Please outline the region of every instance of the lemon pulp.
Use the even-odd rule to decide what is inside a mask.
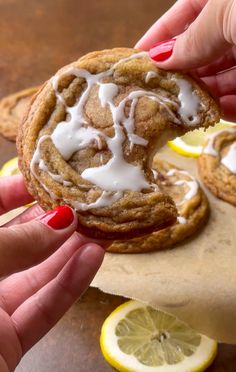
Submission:
[[[129,301],[116,309],[106,320],[103,325],[100,339],[101,349],[106,360],[119,371],[134,372],[147,372],[151,371],[170,372],[177,372],[204,371],[214,359],[217,349],[217,343],[209,338],[200,334],[191,328],[186,324],[173,316],[152,308],[136,301]]]

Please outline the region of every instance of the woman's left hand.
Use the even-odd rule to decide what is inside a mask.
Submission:
[[[38,205],[34,205],[0,229],[0,275],[6,277],[0,283],[0,372],[13,372],[22,356],[41,338],[48,332],[82,293],[86,290],[101,264],[104,256],[104,250],[97,244],[90,241],[76,232],[77,221],[75,213],[69,226],[58,230],[46,225],[49,219]],[[0,178],[0,210],[1,214],[32,201],[24,185],[22,175]],[[59,223],[63,224],[63,220]]]

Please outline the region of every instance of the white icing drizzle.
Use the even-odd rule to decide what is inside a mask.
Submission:
[[[152,171],[155,181],[158,177],[158,173],[156,169],[152,169]]]
[[[37,146],[32,158],[30,165],[30,168],[31,172],[44,189],[50,196],[53,200],[56,200],[57,198],[55,194],[51,191],[49,190],[45,184],[44,185],[35,171],[35,164],[39,164],[41,160],[40,157],[40,146],[42,142],[51,137],[48,135],[43,135],[39,140],[37,144]]]
[[[43,136],[38,141],[31,163],[31,170],[33,174],[46,190],[46,188],[39,179],[35,171],[35,164],[39,164],[40,170],[48,173],[53,180],[70,187],[71,183],[63,179],[61,175],[54,174],[50,172],[40,158],[40,145],[46,138],[50,138],[59,152],[66,161],[70,159],[73,154],[95,142],[100,150],[101,149],[102,139],[105,140],[112,156],[110,160],[105,164],[100,166],[86,169],[82,172],[81,177],[104,190],[100,197],[93,203],[88,204],[76,202],[74,208],[84,210],[92,208],[104,207],[113,203],[123,196],[123,192],[127,190],[139,191],[143,189],[153,187],[147,181],[143,172],[140,167],[129,163],[124,159],[123,150],[122,146],[125,139],[125,131],[130,143],[130,150],[134,144],[139,145],[146,146],[148,141],[134,133],[135,129],[134,121],[135,109],[139,98],[144,97],[158,102],[166,111],[170,116],[172,121],[180,125],[180,122],[167,104],[170,104],[178,109],[182,119],[190,125],[195,124],[198,104],[198,97],[191,91],[191,84],[180,79],[176,80],[180,88],[179,98],[180,105],[164,96],[151,91],[146,91],[143,89],[133,91],[116,106],[113,101],[116,96],[119,92],[119,87],[113,83],[103,83],[102,80],[107,77],[112,76],[116,67],[120,64],[134,59],[141,58],[149,54],[146,52],[140,52],[120,60],[107,70],[97,74],[92,74],[86,70],[73,67],[67,68],[64,72],[59,75],[54,76],[51,80],[58,102],[64,105],[67,114],[66,119],[58,124],[51,135]],[[113,121],[114,137],[108,137],[102,132],[90,126],[88,119],[84,115],[84,108],[91,90],[96,84],[98,87],[98,96],[102,107],[108,106],[111,112]],[[73,75],[78,78],[83,78],[86,82],[86,87],[82,93],[80,98],[72,107],[68,107],[64,99],[58,90],[59,79],[65,75]],[[146,81],[157,75],[154,71],[149,71],[146,76]],[[130,108],[128,118],[125,114],[125,108],[128,101],[130,101]],[[190,112],[194,117],[193,121],[189,121],[188,116]],[[192,98],[187,98],[189,93]],[[156,184],[154,190],[158,189]],[[190,107],[186,106],[190,103]]]
[[[128,57],[121,59],[113,65],[112,69],[114,69],[121,63],[127,62],[133,59],[137,59],[145,57],[148,57],[148,52],[142,51],[144,52],[135,53]]]
[[[236,133],[236,128],[226,128],[222,130],[212,134],[208,137],[208,141],[207,144],[203,150],[203,154],[207,154],[212,156],[217,157],[219,156],[219,152],[215,149],[214,145],[215,139],[220,133],[225,133],[223,132],[230,133]],[[228,169],[234,174],[236,174],[236,142],[233,142],[229,148],[228,152],[225,156],[221,158],[220,162]]]
[[[129,115],[127,118],[124,118],[123,124],[127,132],[128,137],[130,141],[130,150],[132,150],[133,145],[136,144],[142,145],[145,146],[148,144],[148,141],[143,138],[142,138],[134,133],[134,114],[136,106],[138,101],[138,97],[137,97],[133,99],[131,105]]]
[[[54,131],[51,136],[51,138],[55,146],[65,160],[69,160],[74,153],[79,150],[87,147],[92,141],[96,141],[99,147],[101,146],[99,137],[100,133],[95,128],[89,127],[84,127],[78,128],[77,124],[68,125],[68,122],[61,122]]]
[[[152,79],[158,76],[158,74],[154,71],[148,71],[145,77],[145,83],[147,83]]]
[[[48,169],[48,168],[45,163],[43,159],[40,159],[39,164],[39,169],[45,172],[49,172]]]
[[[199,116],[197,115],[200,103],[200,100],[197,94],[193,91],[192,86],[187,80],[181,79],[174,79],[174,80],[177,84],[179,87],[179,91],[178,98],[180,102],[180,107],[178,111],[184,122],[191,126],[199,123]]]
[[[62,184],[67,187],[72,186],[73,184],[72,182],[64,180],[62,176],[58,174],[53,174],[55,173],[50,172],[44,161],[44,160],[41,159],[39,163],[39,169],[45,171],[43,172],[47,172],[52,179],[57,182]]]
[[[34,175],[36,179],[37,177],[35,173],[35,164],[39,164],[41,159],[40,156],[40,147],[41,143],[45,141],[45,140],[50,138],[50,136],[48,135],[43,135],[38,141],[37,146],[32,158],[30,165],[30,169],[33,175]]]
[[[115,203],[117,201],[121,198],[122,198],[123,194],[121,191],[119,191],[114,194],[108,191],[103,191],[100,197],[94,202],[89,204],[83,203],[78,202],[68,201],[76,210],[80,210],[85,211],[94,208],[105,207]]]
[[[73,185],[73,183],[69,181],[63,180],[62,181],[63,185],[67,187],[69,187]],[[61,176],[60,175],[60,177],[61,177]],[[60,182],[61,182],[61,181],[60,180]]]
[[[99,155],[100,161],[102,164],[104,161],[104,157],[102,153]]]
[[[219,131],[210,135],[209,135],[207,144],[203,150],[203,153],[206,154],[210,155],[215,156],[215,157],[219,155],[218,151],[214,148],[214,146],[215,138],[221,133],[225,132],[230,133],[234,133],[236,132],[236,128],[226,128],[221,131]]]
[[[177,221],[181,224],[186,224],[187,222],[186,218],[182,216],[178,216],[177,219]]]
[[[190,200],[197,194],[199,186],[197,181],[186,171],[180,170],[174,168],[169,170],[166,174],[166,176],[171,177],[175,175],[176,173],[178,174],[182,174],[186,176],[191,179],[190,181],[183,179],[184,180],[179,180],[174,183],[174,185],[179,186],[186,184],[188,186],[188,190],[185,195],[184,194],[183,200],[175,204],[179,207],[185,203],[183,202]],[[177,218],[177,221],[181,224],[185,224],[188,222],[187,221],[186,217],[185,217],[180,214]]]
[[[47,186],[41,182],[41,184],[43,188],[49,195],[52,200],[56,200],[59,198],[54,194],[56,193],[54,193],[50,190],[49,190]]]
[[[44,189],[50,196],[53,200],[57,200],[58,199],[56,195],[51,191],[48,188],[40,179],[39,177],[35,171],[35,164],[39,164],[39,168],[44,171],[48,173],[52,178],[58,176],[49,171],[45,163],[40,157],[40,145],[47,139],[51,137],[48,135],[44,135],[38,140],[36,151],[35,151],[30,164],[30,168],[31,172],[38,181],[41,184]],[[60,182],[58,178],[54,179],[58,182],[62,183],[66,186],[71,186],[68,181],[63,180],[63,179],[60,175]]]
[[[85,169],[82,173],[81,177],[98,186],[104,190],[109,191],[115,191],[119,190],[122,191],[129,190],[138,191],[142,189],[150,187],[150,184],[146,180],[139,167],[131,165],[121,158],[119,155],[112,158],[104,165],[98,167],[90,168]]]
[[[176,181],[175,184],[176,185],[180,186],[184,184],[187,184],[189,188],[189,191],[185,194],[184,199],[185,200],[189,200],[193,198],[196,194],[198,189],[198,185],[196,181],[194,179],[194,181],[178,180],[180,181]]]
[[[111,102],[112,102],[114,97],[118,94],[119,90],[118,86],[116,84],[112,83],[99,83],[99,91],[98,95],[101,103],[101,106],[104,107]]]
[[[176,173],[177,169],[173,169],[175,168],[171,169],[166,173],[166,176],[170,177],[174,175]]]
[[[185,194],[184,199],[185,200],[189,200],[193,198],[197,193],[199,187],[198,183],[194,177],[190,175],[187,171],[179,170],[177,170],[175,171],[186,176],[190,178],[192,180],[190,181],[184,180],[180,180],[175,182],[175,185],[181,185],[185,184],[189,187],[189,191]]]
[[[214,147],[214,141],[216,137],[219,133],[220,132],[215,132],[217,133],[214,133],[210,135],[209,135],[207,144],[203,150],[203,153],[206,154],[211,155],[216,157],[217,155],[218,157],[218,152]]]
[[[221,163],[234,174],[236,174],[236,142],[234,142],[230,147],[226,156],[221,159]]]

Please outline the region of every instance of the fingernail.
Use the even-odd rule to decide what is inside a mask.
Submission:
[[[70,207],[65,205],[66,206],[60,206],[51,211],[50,211],[38,219],[42,222],[47,225],[53,229],[58,230],[63,229],[71,225],[74,219],[74,214],[71,208]]]
[[[167,60],[172,55],[173,49],[176,40],[177,39],[173,38],[172,39],[160,42],[154,45],[149,51],[149,55],[151,58],[152,59],[157,62],[162,62]]]

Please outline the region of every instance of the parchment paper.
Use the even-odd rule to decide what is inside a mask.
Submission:
[[[114,254],[106,253],[104,263],[93,281],[92,286],[96,287],[107,293],[119,295],[129,298],[136,299],[152,306],[173,314],[185,321],[195,329],[219,341],[230,343],[236,343],[236,208],[227,203],[221,201],[205,190],[210,202],[211,214],[210,218],[204,229],[192,238],[172,249],[153,253],[141,254]],[[188,170],[191,174],[196,175],[196,160],[180,156],[166,147],[158,156],[167,160],[178,166]],[[23,210],[22,208],[0,217],[0,224],[2,224]]]
[[[106,253],[104,263],[93,281],[92,286],[97,287],[105,292],[138,300],[175,315],[186,322],[197,330],[219,341],[230,343],[236,343],[236,208],[216,198],[206,191],[211,207],[211,216],[204,229],[192,238],[171,250],[162,251],[144,254],[116,254]],[[180,156],[166,147],[160,154],[159,157],[167,160],[189,171],[192,175],[197,175],[196,168],[196,160]]]

